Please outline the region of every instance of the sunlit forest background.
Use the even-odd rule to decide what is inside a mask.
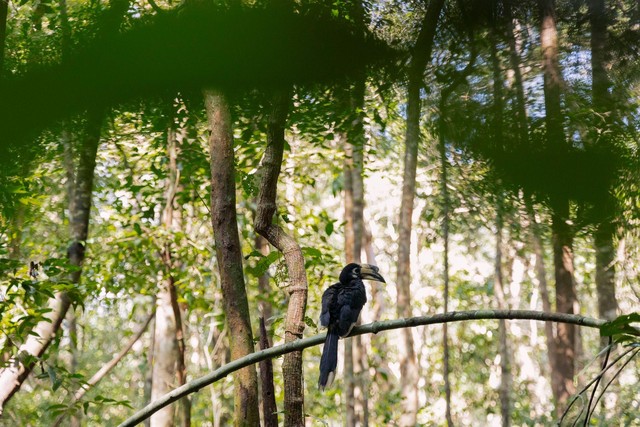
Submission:
[[[640,247],[640,2],[628,0],[375,0],[214,2],[193,0],[1,0],[0,11],[0,426],[116,426],[162,395],[261,348],[261,336],[274,346],[318,334],[322,294],[349,261],[376,264],[387,283],[365,282],[368,298],[359,323],[474,310],[524,310],[565,313],[586,326],[535,320],[475,320],[399,329],[340,340],[338,378],[324,393],[317,386],[321,345],[273,359],[272,377],[265,362],[228,375],[161,410],[144,422],[151,426],[415,426],[640,425],[640,332]],[[603,335],[597,326],[618,318]]]

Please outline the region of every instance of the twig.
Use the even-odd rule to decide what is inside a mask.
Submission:
[[[620,360],[632,351],[631,349],[626,351],[609,364],[603,371],[601,371],[597,377],[593,379],[582,388],[571,401],[568,406],[563,413],[557,425],[562,425],[564,418],[568,415],[569,411],[573,405],[578,399],[583,397],[584,392],[590,388],[598,379],[600,377],[608,370],[616,364]],[[578,418],[581,414],[582,410],[578,415]]]
[[[546,321],[551,321],[593,328],[600,328],[606,321],[583,316],[561,313],[552,313],[524,310],[478,310],[476,311],[463,311],[416,317],[375,322],[355,327],[349,336],[353,336],[389,330],[435,324],[474,320],[503,319],[516,319]],[[250,354],[235,360],[202,377],[195,379],[152,402],[122,423],[119,427],[131,427],[141,422],[162,408],[181,398],[217,381],[240,369],[266,359],[280,356],[284,354],[318,345],[324,342],[326,334],[322,333],[314,336],[294,341]]]
[[[588,427],[590,417],[591,407],[594,397],[597,391],[598,387],[603,375],[598,375],[587,406],[587,411],[584,423],[584,427]],[[612,345],[612,337],[609,335],[608,346],[605,356],[602,367],[603,374],[605,369],[606,368],[611,351]]]
[[[640,348],[636,348],[636,349],[633,353],[622,365],[613,375],[612,377],[607,384],[606,384],[596,400],[594,404],[594,409],[608,388],[612,383],[619,375],[622,370],[634,359],[640,351]]]

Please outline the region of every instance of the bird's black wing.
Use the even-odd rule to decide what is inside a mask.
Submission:
[[[336,307],[340,310],[337,314],[337,332],[342,337],[348,335],[358,319],[360,313],[366,301],[366,293],[361,282],[339,290]]]
[[[334,323],[337,319],[337,313],[335,309],[337,301],[339,282],[327,288],[323,294],[322,299],[322,308],[320,318],[320,325],[323,327],[329,327],[333,319]]]

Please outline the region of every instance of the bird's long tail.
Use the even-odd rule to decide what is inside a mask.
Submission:
[[[320,362],[320,375],[318,385],[320,390],[324,391],[326,387],[330,387],[334,379],[337,367],[338,355],[338,345],[339,335],[331,327],[327,333],[327,334]]]

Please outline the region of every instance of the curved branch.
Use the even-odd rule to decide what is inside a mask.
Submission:
[[[353,336],[389,330],[435,324],[474,320],[502,319],[550,321],[577,325],[592,328],[600,328],[606,321],[583,316],[561,313],[553,313],[525,310],[475,310],[444,313],[428,316],[423,316],[375,322],[360,326],[354,327],[349,336]],[[225,377],[235,371],[263,360],[280,356],[284,354],[315,346],[324,342],[326,334],[322,333],[308,338],[297,340],[278,346],[256,352],[233,361],[200,378],[191,381],[154,401],[125,421],[118,427],[131,427],[141,422],[160,409]]]

